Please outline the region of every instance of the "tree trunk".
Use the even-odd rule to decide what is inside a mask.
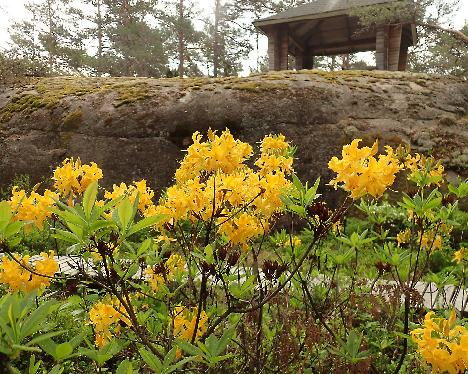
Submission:
[[[214,77],[218,77],[219,69],[220,45],[219,40],[219,32],[220,10],[220,0],[215,0],[215,12],[214,27],[213,50],[213,75]]]
[[[97,72],[100,77],[102,74],[102,67],[103,45],[103,25],[101,8],[102,4],[101,5],[101,0],[96,0],[97,12],[96,18],[97,26],[98,52],[97,50],[98,62]]]
[[[55,57],[54,48],[55,40],[55,32],[51,0],[47,0],[47,12],[48,34],[47,44],[48,54],[48,61],[49,73],[52,74],[54,65]]]
[[[458,40],[468,45],[468,36],[467,36],[462,32],[458,30],[447,28],[437,24],[431,24],[423,22],[416,22],[416,25],[430,29],[447,33],[451,35]]]
[[[179,9],[178,40],[178,44],[179,64],[178,69],[179,77],[183,78],[184,74],[185,52],[185,42],[183,26],[184,20],[184,0],[179,0]]]

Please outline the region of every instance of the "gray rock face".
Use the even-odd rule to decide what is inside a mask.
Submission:
[[[265,134],[282,133],[298,147],[296,169],[302,180],[313,180],[320,175],[324,184],[333,177],[326,164],[332,156],[339,155],[343,145],[358,137],[367,145],[379,137],[381,146],[408,143],[414,151],[429,152],[442,159],[450,172],[467,176],[468,146],[468,83],[458,78],[405,73],[344,71],[340,72],[301,71],[297,72],[277,72],[246,78],[200,79],[97,78],[64,77],[35,79],[22,85],[0,88],[0,186],[6,187],[15,175],[29,174],[35,182],[49,177],[53,169],[66,157],[80,157],[84,162],[95,161],[104,171],[106,186],[122,181],[128,182],[145,178],[151,186],[159,190],[170,184],[178,162],[191,141],[193,131],[205,132],[209,127],[220,130],[228,127],[235,136],[252,144],[258,142]]]

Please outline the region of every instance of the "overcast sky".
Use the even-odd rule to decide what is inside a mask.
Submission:
[[[7,47],[9,42],[8,29],[12,22],[18,20],[25,19],[26,15],[24,8],[24,4],[32,0],[0,0],[0,47]],[[461,28],[468,19],[468,0],[461,0],[460,2],[461,6],[451,26],[457,28]],[[211,14],[214,1],[212,0],[194,0],[198,5],[203,15]],[[257,57],[256,51],[253,51],[244,66],[244,70],[248,71],[250,66],[255,68]],[[261,36],[260,41],[259,55],[263,55],[266,53],[267,45],[266,37]]]

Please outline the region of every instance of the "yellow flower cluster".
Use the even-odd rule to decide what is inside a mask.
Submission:
[[[190,342],[195,332],[195,328],[198,311],[197,307],[190,309],[183,306],[177,306],[174,311],[173,324],[173,331],[174,337]],[[200,316],[196,333],[196,340],[200,337],[205,333],[207,329],[207,325],[208,317],[205,311],[201,310]]]
[[[431,156],[427,157],[418,153],[414,155],[408,154],[405,160],[405,167],[409,172],[408,179],[410,180],[417,181],[425,177],[430,177],[425,183],[426,186],[430,186],[431,184],[435,184],[440,186],[443,181],[444,175],[444,169],[443,165],[438,162]]]
[[[411,232],[409,228],[407,228],[403,231],[398,233],[396,237],[398,244],[399,247],[402,243],[403,244],[409,243],[409,242],[411,238]]]
[[[59,269],[58,264],[54,257],[54,252],[50,250],[49,254],[41,252],[42,259],[36,261],[31,266],[30,261],[30,256],[26,255],[22,257],[18,254],[14,254],[14,259],[8,259],[5,255],[0,265],[0,283],[7,284],[10,292],[20,291],[29,292],[36,289],[41,291],[50,285],[51,278]],[[30,269],[41,275],[34,274],[25,268]]]
[[[181,220],[201,221],[211,221],[215,218],[219,233],[226,235],[232,244],[240,244],[245,247],[246,242],[254,237],[264,233],[272,216],[284,208],[280,197],[284,190],[290,187],[291,183],[288,177],[293,171],[292,166],[293,158],[288,154],[289,146],[282,135],[265,137],[261,144],[261,154],[255,163],[257,170],[250,168],[245,163],[251,157],[252,148],[249,144],[236,140],[227,129],[219,136],[214,132],[208,132],[208,141],[202,141],[202,137],[198,132],[193,135],[194,143],[188,148],[187,153],[176,173],[176,184],[170,187],[158,205],[151,206],[145,211],[145,215],[164,214],[168,217],[163,223],[173,224]]]
[[[60,194],[62,196],[69,199],[69,203],[71,203],[73,198],[83,193],[90,184],[102,178],[103,176],[102,170],[93,162],[90,164],[82,164],[80,159],[75,160],[72,158],[68,158],[63,161],[62,166],[55,169],[53,178],[54,182],[54,187]]]
[[[131,322],[127,316],[124,307],[119,302],[114,300],[113,302],[99,302],[93,306],[89,312],[90,324],[94,325],[95,335],[95,345],[99,348],[104,347],[112,338],[112,334],[110,330],[110,326],[121,321],[124,322],[127,326],[131,326]],[[117,335],[120,333],[120,325],[117,325],[115,331]]]
[[[148,187],[147,188],[146,180],[142,180],[137,182],[133,182],[133,185],[127,186],[124,182],[119,185],[113,184],[113,191],[105,191],[104,196],[107,199],[116,199],[122,196],[128,196],[132,204],[133,204],[138,194],[138,208],[142,214],[143,213],[146,212],[149,207],[153,206],[154,191]]]
[[[420,241],[422,249],[423,248],[424,249],[433,251],[442,249],[442,236],[438,234],[437,235],[432,231],[427,231],[422,234],[422,238],[421,236],[421,232],[418,232],[418,237]]]
[[[185,267],[185,262],[182,256],[176,254],[172,254],[163,264],[159,264],[152,267],[148,267],[145,271],[146,278],[149,282],[153,290],[153,291],[157,292],[162,284],[173,281],[177,275],[184,271]]]
[[[451,374],[463,373],[468,367],[468,328],[456,324],[456,313],[452,310],[449,319],[439,318],[435,318],[432,311],[426,314],[423,327],[415,329],[411,333],[413,339],[418,346],[418,351],[427,363],[432,366],[433,371],[442,373],[447,372]]]
[[[193,143],[187,150],[187,154],[181,163],[179,168],[176,172],[176,179],[177,183],[183,183],[194,178],[202,172],[212,172],[221,171],[228,174],[242,167],[245,160],[249,158],[252,153],[252,147],[248,144],[235,139],[228,130],[224,131],[219,137],[214,131],[208,130],[208,142],[202,142],[202,136],[199,132],[195,132],[192,137]]]
[[[43,227],[44,221],[52,215],[51,209],[55,203],[54,199],[58,199],[58,195],[51,191],[46,190],[43,195],[33,191],[28,196],[25,190],[20,190],[15,186],[12,190],[12,196],[8,202],[12,211],[15,212],[14,219],[18,221],[32,222],[37,228],[42,229]]]
[[[468,255],[468,250],[467,252],[466,248],[460,248],[459,250],[454,253],[454,260],[458,262],[456,263],[460,263],[464,261],[466,256],[467,253]]]
[[[366,147],[358,148],[361,139],[354,139],[352,143],[343,147],[342,154],[342,159],[334,157],[330,160],[328,165],[331,170],[337,173],[337,176],[329,183],[337,188],[339,185],[352,194],[351,198],[356,199],[368,194],[376,198],[382,196],[386,189],[393,184],[395,178],[395,174],[402,168],[399,163],[391,147],[385,146],[387,155],[379,155],[378,159],[374,157],[378,150],[378,142],[375,141],[372,148]]]

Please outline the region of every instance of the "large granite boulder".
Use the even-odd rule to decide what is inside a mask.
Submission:
[[[332,176],[327,167],[328,159],[340,153],[342,145],[359,136],[367,144],[379,137],[381,145],[407,143],[416,151],[430,152],[443,160],[450,174],[468,175],[468,83],[459,78],[434,76],[421,74],[359,71],[325,72],[315,71],[276,72],[245,78],[204,79],[92,78],[73,77],[35,78],[14,86],[0,87],[0,186],[6,187],[15,175],[28,174],[36,182],[51,175],[51,171],[67,156],[80,157],[84,162],[95,161],[104,169],[106,185],[145,178],[153,188],[160,189],[170,184],[178,161],[189,144],[193,132],[229,128],[233,134],[243,140],[255,143],[268,133],[282,133],[298,147],[296,169],[301,178],[311,180],[320,175],[327,182]]]

